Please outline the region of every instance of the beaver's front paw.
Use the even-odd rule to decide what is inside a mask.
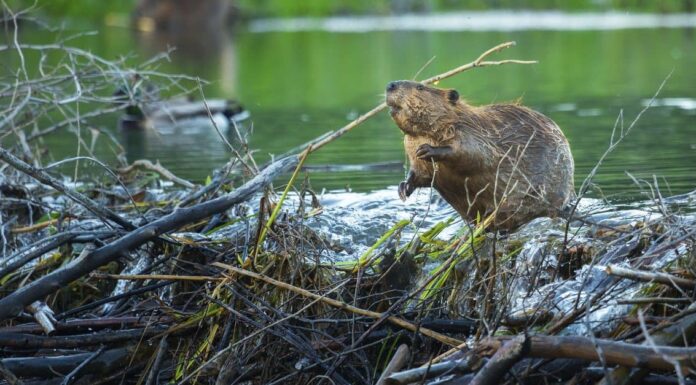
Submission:
[[[398,193],[401,200],[404,201],[412,194],[415,189],[415,188],[412,184],[407,181],[403,181],[399,183],[398,189]]]
[[[445,159],[452,154],[452,150],[450,146],[434,147],[426,143],[419,146],[416,151],[416,155],[418,159],[430,161],[430,160],[437,161],[441,161]]]

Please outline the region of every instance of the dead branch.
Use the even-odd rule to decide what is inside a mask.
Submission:
[[[138,168],[141,168],[158,173],[158,174],[166,179],[183,186],[187,188],[195,188],[196,185],[184,179],[178,177],[170,171],[162,166],[158,160],[154,165],[151,161],[145,159],[141,159],[133,162],[129,166],[117,169],[120,174],[127,174],[133,171]]]
[[[0,332],[0,347],[9,347],[27,349],[43,349],[78,348],[103,344],[133,340],[137,341],[142,338],[148,338],[164,331],[167,327],[157,326],[152,326],[142,329],[112,330],[107,330],[95,333],[48,337],[39,335],[15,333],[8,333]]]
[[[516,336],[512,339],[507,341],[500,347],[489,361],[483,366],[470,383],[472,385],[492,385],[499,384],[504,377],[512,367],[516,363],[526,355],[530,350],[530,340],[525,334]]]
[[[68,373],[75,369],[86,360],[94,354],[92,353],[82,353],[73,355],[55,356],[19,357],[0,360],[0,364],[4,365],[9,371],[20,377],[35,377],[50,378],[56,376],[56,372],[61,373]],[[133,358],[134,354],[141,355],[150,348],[141,344],[139,350],[134,347],[130,347],[118,348],[105,351],[86,365],[82,370],[83,373],[102,374],[112,373],[125,365]]]
[[[173,319],[169,317],[151,317],[147,318],[135,316],[128,316],[126,317],[110,317],[87,319],[79,319],[60,322],[55,324],[56,330],[62,333],[69,333],[90,332],[107,328],[113,329],[124,328],[143,328],[147,327],[151,324],[169,324],[173,322]],[[39,334],[43,333],[42,327],[35,323],[30,323],[13,326],[0,328],[0,334],[7,333],[26,333]]]
[[[397,349],[387,366],[382,373],[376,384],[377,385],[384,385],[387,377],[388,377],[393,373],[401,369],[409,360],[411,355],[409,347],[405,344],[401,344]]]
[[[7,381],[9,385],[24,385],[24,383],[19,379],[16,376],[13,372],[6,368],[4,364],[0,361],[0,376],[1,376]]]
[[[46,241],[50,240],[50,242],[41,245],[35,249],[27,252],[23,255],[17,253],[11,256],[6,260],[6,264],[0,268],[0,278],[1,278],[13,272],[26,264],[52,250],[75,238],[79,234],[73,233],[61,233],[41,241]]]
[[[530,344],[529,357],[554,359],[565,358],[580,359],[590,361],[600,361],[599,349],[602,353],[602,359],[609,365],[619,365],[629,367],[637,367],[655,370],[674,370],[673,364],[664,357],[668,357],[686,367],[693,368],[696,362],[696,347],[689,347],[685,348],[666,346],[657,346],[657,351],[649,346],[602,339],[595,339],[594,344],[591,338],[576,336],[557,336],[537,335],[529,338]],[[474,350],[480,354],[489,355],[499,350],[510,337],[493,337],[481,341]]]
[[[436,363],[392,374],[386,378],[385,384],[409,384],[436,377],[449,373],[462,374],[471,372],[476,359],[472,360],[473,356],[469,355],[461,359],[449,360],[444,362]]]
[[[610,265],[605,268],[607,274],[637,281],[648,282],[655,282],[671,286],[675,286],[686,289],[692,289],[696,287],[696,281],[683,278],[661,272],[652,272],[626,268],[615,265]]]

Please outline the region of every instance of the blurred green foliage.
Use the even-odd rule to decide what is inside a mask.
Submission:
[[[15,11],[26,9],[34,6],[32,14],[40,14],[51,17],[60,18],[68,18],[72,21],[99,22],[103,21],[109,14],[129,14],[134,7],[136,0],[103,1],[104,0],[39,0],[35,1],[31,0],[5,0],[6,4]]]
[[[619,10],[638,12],[659,12],[663,13],[684,12],[693,12],[696,7],[696,0],[521,0],[336,0],[231,0],[245,17],[286,17],[366,14],[386,14],[394,12],[434,12],[460,10],[521,9],[546,10],[551,9],[567,11],[596,11]],[[138,0],[105,1],[101,0],[37,0],[36,5],[40,13],[52,17],[60,17],[78,21],[99,22],[112,15],[126,15],[130,13]],[[28,7],[35,3],[31,0],[11,0],[6,1],[12,9],[16,10]]]
[[[237,4],[244,14],[252,16],[277,16],[282,17],[305,16],[319,16],[353,14],[366,14],[400,12],[427,12],[467,10],[516,9],[580,11],[595,11],[622,10],[638,12],[693,12],[696,1],[690,0],[648,1],[644,0],[467,0],[463,1],[453,0],[307,0],[300,1],[287,0],[236,0]]]

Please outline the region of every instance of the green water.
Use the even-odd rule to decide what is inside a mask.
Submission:
[[[383,87],[391,80],[412,78],[425,63],[435,58],[418,78],[428,77],[472,60],[481,52],[503,41],[514,40],[519,44],[495,57],[539,60],[534,66],[515,65],[476,69],[441,82],[441,86],[456,88],[469,103],[482,104],[519,99],[555,120],[569,138],[576,163],[576,185],[581,182],[608,145],[611,129],[622,109],[628,125],[668,75],[672,74],[658,98],[659,106],[649,109],[628,137],[600,168],[595,194],[632,199],[642,190],[625,173],[652,182],[655,174],[665,195],[690,191],[696,187],[696,34],[693,29],[643,29],[604,31],[442,32],[375,32],[363,33],[285,32],[252,33],[240,28],[212,39],[190,35],[188,40],[169,43],[181,46],[159,70],[196,75],[213,82],[206,88],[206,97],[238,98],[251,113],[253,128],[250,142],[259,163],[346,123],[383,100]],[[181,177],[201,181],[231,156],[214,132],[185,135],[160,135],[150,132],[119,132],[115,119],[99,120],[123,142],[129,160],[147,158],[158,161]],[[385,112],[311,156],[310,166],[404,162],[401,134]],[[132,53],[145,60],[166,46],[168,38],[136,34],[126,29],[103,28],[97,36],[82,37],[72,42],[109,59]],[[404,177],[403,167],[397,166],[376,171],[308,172],[314,190],[350,188],[361,192],[393,186]],[[76,154],[75,134],[65,131],[49,136],[44,142],[56,159]],[[55,39],[54,33],[26,29],[20,36],[29,42],[49,42]],[[102,137],[96,151],[103,159],[113,160],[113,150]]]

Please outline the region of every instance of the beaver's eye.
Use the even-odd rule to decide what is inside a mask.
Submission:
[[[420,91],[424,90],[425,87],[421,84],[418,84],[416,87],[416,89]]]
[[[448,97],[449,101],[454,103],[455,102],[459,99],[459,95],[457,91],[455,90],[450,90],[448,94]]]

